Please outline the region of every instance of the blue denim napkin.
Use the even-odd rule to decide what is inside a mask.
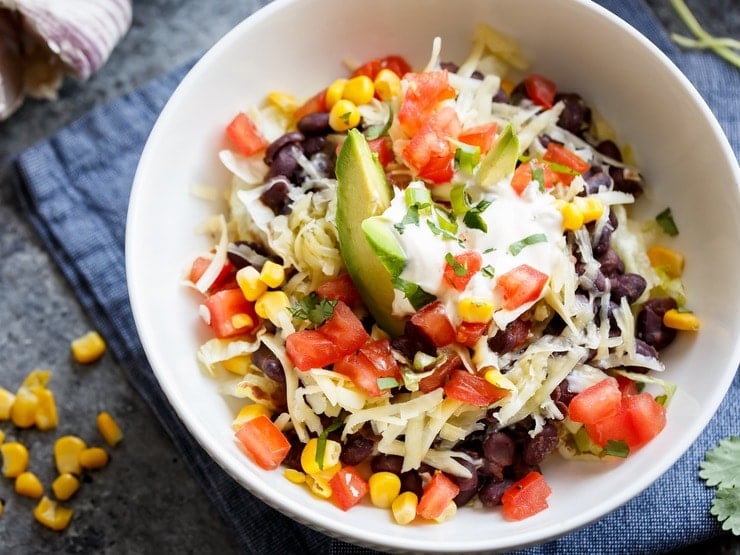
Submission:
[[[124,232],[127,204],[135,168],[147,136],[162,107],[192,63],[90,113],[52,137],[21,154],[17,161],[18,191],[30,219],[73,288],[138,392],[145,398],[190,465],[192,471],[234,533],[235,538],[243,553],[367,553],[371,551],[336,540],[297,524],[256,499],[220,469],[198,445],[169,406],[151,370],[137,336],[124,280]],[[594,524],[552,542],[521,551],[530,554],[565,552],[570,553],[652,553],[666,551],[714,537],[722,532],[709,510],[712,493],[698,477],[698,466],[704,455],[722,437],[737,433],[740,420],[740,375],[736,379],[715,417],[689,451],[658,481],[635,499]],[[736,155],[740,152],[740,72],[707,52],[682,53],[671,42],[662,26],[642,0],[601,0],[601,4],[635,26],[675,61],[699,90],[715,114],[729,138]]]

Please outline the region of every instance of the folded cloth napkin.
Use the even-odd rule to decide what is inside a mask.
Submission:
[[[156,381],[138,339],[124,281],[124,230],[128,197],[137,161],[152,125],[173,90],[189,69],[190,64],[90,113],[49,139],[22,153],[17,160],[18,190],[29,218],[74,289],[82,304],[108,341],[112,351],[138,392],[145,398],[189,464],[192,471],[230,527],[241,550],[246,553],[368,553],[372,551],[341,542],[297,524],[253,497],[216,465],[191,436],[172,410]],[[721,534],[720,526],[709,512],[712,491],[698,478],[698,466],[704,455],[722,437],[738,432],[737,424],[740,420],[740,378],[736,377],[730,391],[713,420],[692,447],[662,478],[632,501],[597,522],[554,541],[522,551],[526,553],[576,552],[631,553],[667,551]],[[642,0],[601,0],[601,4],[635,26],[668,54],[695,84],[724,127],[736,154],[740,151],[740,72],[706,52],[681,53],[670,41],[659,22]]]

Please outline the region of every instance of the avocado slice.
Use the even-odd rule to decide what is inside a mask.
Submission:
[[[519,140],[512,127],[511,124],[507,124],[499,136],[495,145],[488,153],[481,162],[478,171],[477,178],[480,185],[485,188],[489,188],[502,179],[514,171],[519,154]]]
[[[377,256],[392,278],[398,277],[406,266],[407,262],[406,254],[398,243],[386,219],[380,216],[373,216],[364,220],[361,225],[363,231],[366,239]]]
[[[378,161],[371,151],[364,136],[357,129],[349,131],[338,156],[336,164],[337,188],[337,205],[336,220],[340,251],[348,271],[366,306],[379,326],[393,336],[402,334],[404,324],[401,319],[392,315],[392,306],[395,295],[390,273],[376,253],[378,246],[382,250],[382,240],[377,241],[375,250],[363,230],[363,223],[369,218],[380,215],[391,204],[392,190]],[[394,249],[399,248],[396,242]]]

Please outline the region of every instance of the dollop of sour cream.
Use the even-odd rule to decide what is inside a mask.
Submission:
[[[510,185],[511,175],[484,192],[480,192],[475,201],[490,201],[479,217],[485,224],[486,231],[466,225],[461,216],[456,216],[456,232],[441,231],[439,225],[439,207],[420,212],[417,223],[403,223],[409,211],[406,192],[396,188],[390,207],[381,215],[390,224],[398,244],[406,255],[406,264],[399,277],[403,280],[414,283],[443,302],[454,326],[462,321],[458,309],[460,301],[466,298],[493,303],[493,321],[500,330],[529,308],[547,292],[546,284],[538,298],[510,310],[504,309],[495,289],[499,277],[512,269],[525,264],[549,276],[568,257],[562,227],[562,217],[551,194],[540,189],[535,180],[519,196]],[[455,256],[468,251],[476,251],[482,258],[482,269],[472,275],[464,290],[458,291],[443,278],[449,255]],[[413,313],[413,308],[402,292],[397,290],[393,308],[395,314],[400,316]],[[408,187],[424,187],[422,182],[414,182]]]

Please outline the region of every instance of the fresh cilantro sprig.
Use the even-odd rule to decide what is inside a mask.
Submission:
[[[740,536],[740,437],[732,436],[721,440],[717,446],[707,452],[704,460],[700,465],[700,477],[705,480],[708,486],[717,488],[710,511],[722,524],[722,529],[731,531],[735,536]]]
[[[307,320],[317,325],[321,325],[327,320],[332,317],[337,301],[330,300],[324,297],[319,297],[318,293],[313,292],[305,296],[294,305],[290,310],[294,318],[302,320]]]

